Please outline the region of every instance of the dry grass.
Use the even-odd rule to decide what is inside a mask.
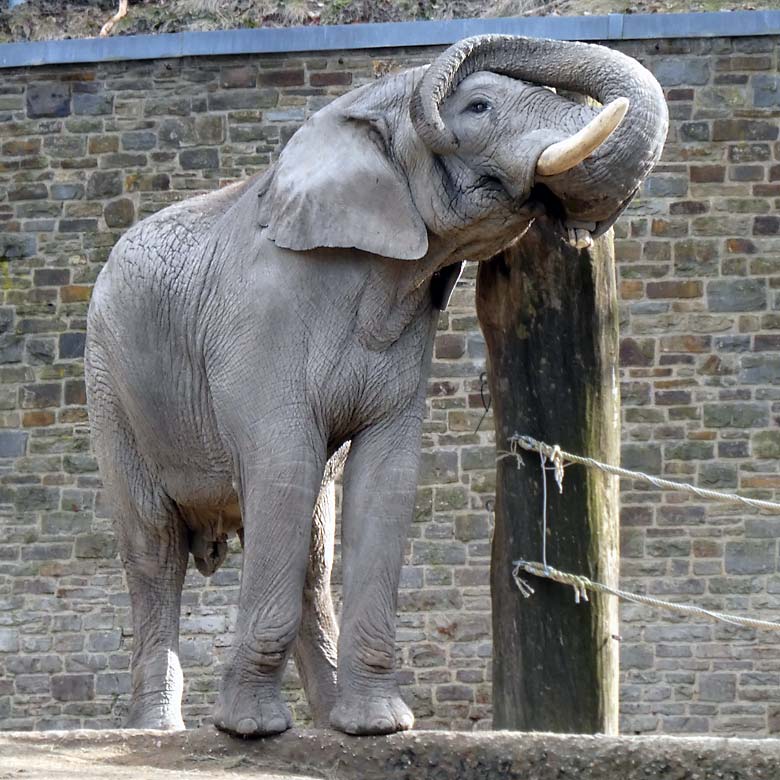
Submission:
[[[587,13],[640,13],[727,10],[746,8],[768,9],[777,7],[778,0],[635,0],[481,0],[303,0],[130,0],[129,12],[112,30],[111,35],[255,27],[265,27],[479,17],[493,17],[549,14],[572,15]],[[7,0],[0,0],[0,41],[39,40],[96,36],[104,22],[116,11],[118,0],[28,0],[10,12]]]

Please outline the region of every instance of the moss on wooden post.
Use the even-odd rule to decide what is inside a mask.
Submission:
[[[513,434],[524,434],[571,451],[617,464],[619,456],[619,397],[617,381],[618,328],[612,233],[596,240],[589,251],[570,248],[554,221],[541,217],[516,245],[478,268],[477,313],[488,346],[490,382],[498,451],[507,450]],[[521,469],[511,458],[499,459],[491,574],[494,645],[493,682],[494,727],[510,729],[589,733],[617,731],[618,677],[617,605],[612,597],[593,595],[589,605],[575,605],[572,589],[546,580],[529,577],[536,592],[529,600],[522,597],[513,582],[511,572],[513,559],[541,560],[542,486],[538,454],[523,452]],[[548,478],[547,560],[554,567],[617,586],[618,568],[618,499],[616,478],[576,465],[566,468],[563,495],[559,495],[551,474]]]

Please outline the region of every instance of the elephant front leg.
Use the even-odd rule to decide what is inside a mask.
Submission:
[[[413,511],[420,454],[420,417],[409,418],[365,431],[354,440],[345,472],[342,527],[342,552],[344,571],[344,603],[339,641],[338,678],[338,698],[330,719],[332,727],[350,734],[384,734],[410,729],[414,721],[411,711],[403,701],[394,675],[397,592],[407,531]]]
[[[281,695],[281,677],[300,624],[310,536],[310,523],[319,488],[323,464],[310,448],[302,447],[244,470],[242,476],[242,509],[244,528],[244,550],[238,618],[232,658],[225,670],[215,711],[215,724],[219,729],[242,737],[270,735],[283,732],[293,725],[290,712]]]

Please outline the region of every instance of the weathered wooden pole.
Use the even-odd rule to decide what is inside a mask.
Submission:
[[[617,381],[618,327],[612,232],[596,240],[589,251],[570,248],[556,223],[545,217],[537,220],[520,242],[491,261],[480,263],[477,285],[477,313],[488,346],[490,382],[498,451],[508,451],[513,434],[526,434],[569,451],[619,463],[619,397]],[[613,598],[592,595],[590,604],[576,606],[571,588],[525,574],[536,593],[527,600],[519,593],[511,575],[513,559],[541,560],[542,532],[542,479],[538,454],[523,452],[521,469],[513,458],[499,458],[491,575],[494,649],[493,676],[494,728],[587,733],[617,733],[618,716],[618,608]],[[576,465],[566,468],[563,495],[548,474],[547,561],[554,567],[616,586],[618,573],[618,499],[616,478]]]

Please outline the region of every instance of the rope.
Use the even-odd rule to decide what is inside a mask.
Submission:
[[[528,436],[516,434],[509,439],[513,452],[503,454],[517,457],[519,467],[520,463],[518,448],[542,454],[562,471],[562,460],[588,466],[613,475],[641,480],[660,488],[677,490],[704,498],[739,504],[780,513],[780,503],[772,501],[754,499],[738,495],[705,489],[686,483],[677,482],[603,463],[594,459],[577,455],[563,451],[556,445],[554,447]],[[558,485],[561,490],[562,475]]]
[[[534,592],[533,588],[518,575],[521,570],[538,577],[550,579],[559,583],[570,586],[575,590],[575,602],[588,601],[587,591],[611,594],[625,600],[658,608],[662,608],[684,614],[707,618],[740,626],[776,631],[780,631],[780,623],[753,619],[709,610],[697,606],[666,601],[613,588],[591,580],[586,577],[563,572],[540,563],[521,560],[515,560],[512,575],[518,588],[524,597],[529,598]]]
[[[646,481],[657,487],[685,492],[704,498],[742,504],[776,512],[780,511],[780,503],[747,498],[742,496],[699,488],[691,484],[675,482],[603,463],[594,459],[562,451],[558,445],[552,446],[528,436],[515,435],[509,439],[511,451],[502,453],[498,458],[515,457],[518,469],[523,466],[519,449],[539,453],[543,488],[542,541],[542,563],[523,560],[513,561],[512,575],[516,585],[526,599],[535,593],[530,584],[519,576],[521,570],[538,577],[549,579],[574,588],[576,604],[588,600],[588,591],[610,594],[619,598],[636,603],[740,626],[775,631],[780,631],[780,623],[753,619],[705,609],[694,605],[671,602],[614,588],[591,580],[586,577],[560,571],[548,565],[546,553],[547,519],[547,485],[546,472],[552,469],[559,491],[563,492],[564,469],[573,463],[585,465],[607,473]],[[549,460],[552,466],[546,465]]]

